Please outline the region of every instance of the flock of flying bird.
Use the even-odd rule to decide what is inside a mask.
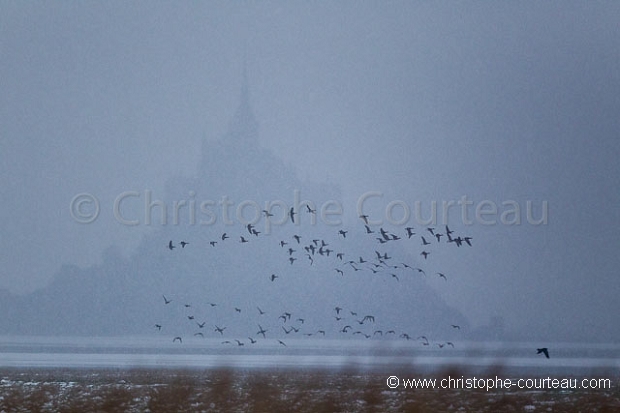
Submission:
[[[372,229],[365,214],[360,217],[364,227],[363,235],[374,238],[378,247],[371,256],[350,257],[322,238],[305,239],[305,235],[294,234],[289,238],[279,240],[279,246],[287,262],[293,268],[305,260],[307,265],[313,266],[316,260],[330,260],[336,263],[333,270],[336,275],[343,277],[348,273],[364,271],[387,276],[395,282],[400,282],[402,277],[408,273],[413,274],[427,275],[426,271],[419,266],[395,261],[385,249],[385,244],[397,242],[403,239],[418,242],[421,249],[420,260],[426,262],[433,251],[433,244],[441,243],[457,247],[472,246],[472,237],[456,235],[446,224],[442,230],[432,227],[426,227],[419,233],[412,227],[406,227],[404,233],[396,234],[381,227]],[[305,327],[307,317],[293,314],[287,311],[277,314],[277,324],[274,324],[274,315],[268,314],[258,306],[254,309],[250,309],[230,306],[226,311],[236,314],[255,312],[255,331],[251,331],[244,337],[229,338],[226,331],[227,327],[217,321],[218,317],[214,315],[216,322],[208,325],[206,321],[196,319],[194,308],[191,303],[176,303],[175,299],[162,294],[163,305],[182,305],[188,322],[193,324],[195,331],[192,335],[204,338],[208,332],[222,339],[221,344],[242,346],[255,344],[260,340],[271,336],[277,345],[288,346],[281,338],[298,335],[308,337],[313,336],[324,337],[331,334],[360,336],[368,339],[377,337],[395,337],[420,343],[423,346],[454,347],[454,343],[450,341],[430,342],[426,335],[417,336],[390,328],[382,328],[376,321],[376,316],[337,306],[333,308],[331,329],[325,328],[310,330]],[[253,224],[247,224],[244,232],[232,237],[225,231],[218,238],[209,241],[209,248],[215,248],[219,244],[233,242],[235,237],[240,244],[250,243],[254,237],[259,237],[260,233]],[[166,248],[173,252],[179,245],[182,250],[189,246],[191,242],[183,240],[176,243],[170,239]],[[340,229],[336,235],[341,242],[351,236],[349,231]],[[265,276],[271,282],[277,282],[281,276],[274,272]],[[292,222],[296,222],[298,212],[291,207],[288,214]],[[448,278],[443,272],[436,272],[431,274],[447,282]],[[208,303],[207,307],[215,311],[228,305],[219,306],[215,303]],[[182,343],[183,336],[175,336],[172,341]],[[462,328],[456,324],[450,324],[450,328],[456,331]],[[309,214],[316,214],[307,204],[305,211]],[[162,322],[154,325],[157,330],[162,331]],[[262,211],[266,218],[270,217],[269,211]]]

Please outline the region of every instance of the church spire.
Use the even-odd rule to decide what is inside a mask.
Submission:
[[[244,147],[257,145],[258,141],[258,125],[254,116],[250,103],[249,88],[249,84],[247,72],[247,65],[244,59],[240,100],[239,105],[229,125],[229,130],[225,138],[229,142],[238,145],[242,148]]]

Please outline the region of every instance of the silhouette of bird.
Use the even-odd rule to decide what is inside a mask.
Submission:
[[[227,328],[225,327],[223,327],[221,328],[216,325],[215,326],[214,332],[215,330],[215,332],[219,332],[222,336],[223,335],[223,331]]]
[[[255,344],[257,341],[251,337],[248,337],[249,341],[250,339],[251,344]]]
[[[308,213],[312,213],[315,214],[316,212],[316,210],[315,209],[311,209],[309,205],[306,205],[307,211]]]
[[[196,322],[199,328],[202,328],[200,329],[204,328],[204,327],[206,323],[207,322],[200,323]]]
[[[337,272],[342,276],[344,275],[343,271],[341,269],[335,268],[336,273]]]
[[[216,247],[215,246],[217,243],[217,241],[211,241],[209,242],[212,247]]]
[[[257,306],[257,310],[258,309],[260,315],[262,315],[266,314],[266,312],[262,310],[261,309],[261,308]]]
[[[363,220],[366,225],[368,225],[368,215],[360,215],[359,217]]]
[[[296,212],[294,212],[294,208],[292,206],[289,211],[289,215],[291,219],[292,222],[295,223],[294,217],[296,214]]]
[[[228,238],[229,238],[227,234],[228,233],[223,233],[221,237],[222,242],[223,241]]]
[[[291,257],[289,259],[291,265],[293,264],[296,259],[297,258]]]
[[[408,232],[407,233],[408,238],[411,238],[411,236],[415,235],[415,232],[413,232],[414,228],[412,227],[407,227],[404,229]]]
[[[270,278],[272,282],[277,278],[279,277],[275,274],[271,274],[271,277]]]
[[[173,338],[173,343],[177,341],[180,341],[178,342],[182,343],[182,338],[178,336]]]
[[[184,247],[189,244],[189,242],[183,241],[181,241],[180,244],[182,248],[186,248]]]
[[[198,332],[193,334],[195,335],[193,336],[199,336],[204,338],[204,334],[202,332]]]
[[[237,342],[238,346],[243,346],[244,344],[244,343],[237,339],[234,340]]]
[[[275,215],[266,210],[261,211],[266,215],[264,216],[268,218],[269,217],[271,217]]]
[[[169,249],[172,250],[175,248],[177,248],[173,245],[172,240],[170,240],[168,246]]]
[[[343,236],[343,238],[346,238],[346,235],[348,231],[340,230],[339,229],[339,234]]]
[[[159,324],[155,324],[154,327],[158,329],[158,331],[161,331],[162,326]]]
[[[366,233],[371,234],[375,232],[373,231],[372,231],[368,225],[365,225]]]
[[[163,298],[165,302],[165,304],[170,304],[168,303],[172,302],[172,300],[168,300],[165,296],[166,295],[162,295]]]
[[[240,243],[246,243],[249,241],[247,240],[242,236],[240,236]]]
[[[334,308],[337,314],[339,314],[342,309],[342,308],[337,306],[337,307]]]
[[[421,235],[422,245],[426,246],[424,245],[429,245],[431,244],[427,241],[426,240],[423,235],[422,237]]]
[[[421,255],[425,258],[423,259],[427,259],[427,257],[430,253],[426,251],[422,251],[420,255]]]
[[[278,339],[279,344],[280,344],[286,347],[287,345],[282,341]]]
[[[458,325],[456,325],[452,324],[451,326],[452,328],[460,330],[460,326]]]
[[[544,354],[546,358],[550,358],[548,350],[549,349],[545,347],[543,348],[538,348],[537,350],[537,354]]]
[[[299,245],[300,243],[301,236],[297,235],[293,235],[293,237],[297,242]]]
[[[447,280],[446,276],[442,273],[439,273],[438,271],[437,275],[441,278],[443,278],[446,282]]]
[[[261,325],[259,324],[258,323],[259,330],[256,334],[256,335],[260,335],[259,334],[263,336],[263,338],[266,338],[265,334],[268,330],[263,329]]]

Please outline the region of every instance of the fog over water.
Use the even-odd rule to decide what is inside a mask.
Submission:
[[[208,321],[210,338],[219,336],[210,325],[225,322],[229,341],[257,333],[257,305],[270,309],[272,331],[285,336],[277,317],[289,309],[308,321],[307,332],[326,328],[341,339],[333,307],[377,317],[375,329],[431,335],[438,342],[483,338],[542,342],[618,341],[619,269],[620,85],[620,5],[612,2],[480,3],[371,2],[275,3],[5,2],[0,3],[0,194],[0,279],[3,332],[54,334],[54,319],[65,334],[108,335],[117,327],[122,334],[154,334],[153,323],[176,325],[190,314],[183,302]],[[348,260],[373,262],[378,254],[388,253],[400,268],[355,271]],[[345,256],[344,260],[303,251],[317,237]],[[195,333],[188,326],[162,332],[166,340]],[[447,224],[457,237],[470,237],[471,245],[448,243]],[[383,243],[380,228],[401,238]],[[245,228],[249,221],[262,233],[256,237]],[[290,222],[289,207],[297,212],[298,223]],[[400,263],[426,270],[425,277]],[[368,215],[369,235],[359,215]],[[429,227],[443,234],[436,240]],[[162,294],[175,301],[164,305]]]

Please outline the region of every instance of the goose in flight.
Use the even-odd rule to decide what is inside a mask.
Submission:
[[[163,298],[165,302],[165,304],[170,304],[168,303],[172,302],[172,300],[168,300],[165,296],[166,295],[162,295]]]
[[[408,232],[407,233],[408,238],[411,238],[411,236],[415,235],[415,232],[413,232],[414,228],[412,227],[407,227],[404,229]]]
[[[427,257],[430,253],[426,251],[422,251],[420,255],[421,255],[425,258],[423,259],[427,259]]]
[[[175,248],[176,248],[173,244],[172,240],[170,240],[168,246],[169,249],[172,250]]]
[[[227,328],[225,327],[223,327],[221,328],[216,325],[215,326],[214,332],[215,330],[215,332],[219,332],[222,336],[223,335],[223,331]]]
[[[368,215],[367,215],[364,214],[359,216],[363,221],[367,226],[368,224]]]
[[[228,233],[223,233],[221,237],[222,242],[223,241],[228,238],[229,238],[227,234]]]
[[[546,358],[550,358],[548,350],[549,349],[545,347],[543,348],[538,348],[537,350],[537,354],[544,354]]]
[[[268,330],[263,329],[261,325],[259,324],[258,323],[259,330],[256,334],[256,335],[260,335],[259,334],[263,336],[263,338],[266,338],[265,334]]]
[[[278,339],[279,344],[281,344],[281,345],[286,347],[287,345],[282,341]]]
[[[271,277],[270,278],[272,282],[277,278],[279,277],[275,274],[271,274]]]
[[[316,213],[316,209],[311,209],[309,205],[306,205],[307,211],[309,213],[311,213],[315,214]]]
[[[161,331],[162,326],[159,324],[155,324],[154,327],[158,329],[158,331]]]
[[[182,343],[182,338],[178,336],[173,338],[173,343],[177,341],[180,341],[178,342]]]
[[[294,216],[298,213],[294,212],[294,208],[292,206],[289,211],[289,215],[291,219],[291,220],[294,224],[295,222]]]
[[[186,248],[184,247],[189,244],[189,242],[183,241],[181,241],[180,244],[182,248]]]

